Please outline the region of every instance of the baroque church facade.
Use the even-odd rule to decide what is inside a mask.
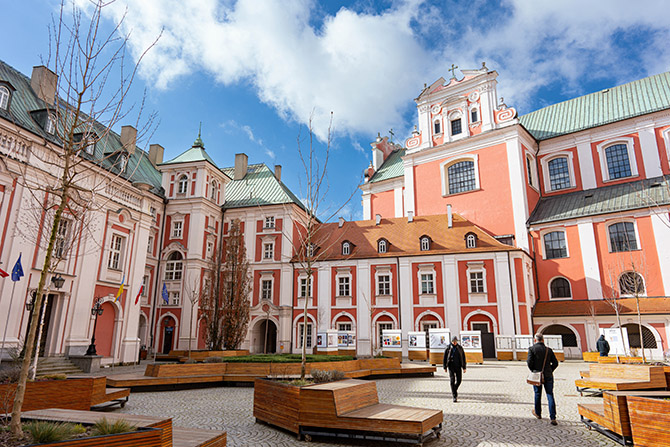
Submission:
[[[380,351],[382,330],[401,329],[405,347],[408,332],[447,327],[455,334],[470,329],[493,335],[561,334],[568,358],[594,349],[599,329],[625,324],[632,347],[643,339],[649,355],[659,357],[668,347],[670,325],[670,254],[662,248],[670,244],[670,165],[670,74],[666,73],[561,103],[521,116],[496,98],[497,72],[484,68],[464,71],[462,79],[438,80],[417,96],[418,123],[412,136],[401,145],[380,137],[372,143],[372,161],[362,186],[363,221],[322,223],[315,238],[316,262],[309,276],[297,260],[306,212],[301,202],[281,180],[281,168],[249,163],[246,154],[236,154],[234,167],[217,167],[199,136],[190,148],[172,160],[163,160],[163,147],[153,143],[147,153],[135,146],[135,130],[128,125],[101,144],[89,145],[81,156],[93,171],[116,170],[101,194],[87,237],[75,237],[67,218],[58,239],[71,246],[52,274],[65,280],[60,288],[49,287],[42,314],[41,356],[84,354],[95,329],[97,349],[107,363],[136,362],[142,347],[164,353],[172,349],[206,349],[204,316],[188,297],[203,286],[212,260],[235,220],[240,223],[252,275],[251,317],[244,347],[252,352],[298,352],[303,339],[313,351],[317,333],[330,329],[354,332],[359,355]],[[16,346],[26,334],[32,290],[36,289],[43,256],[44,227],[39,225],[28,236],[20,228],[33,217],[25,205],[32,198],[21,177],[52,175],[36,162],[46,153],[59,150],[47,114],[54,101],[55,73],[37,66],[29,78],[0,62],[0,182],[1,266],[8,271],[21,254],[25,277],[18,282],[0,278],[0,322],[8,346]],[[124,163],[110,168],[98,161],[111,153]],[[636,327],[638,302],[643,325],[642,334]],[[97,301],[104,311],[96,317],[90,311]]]

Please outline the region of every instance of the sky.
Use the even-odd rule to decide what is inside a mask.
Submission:
[[[160,39],[143,57],[129,102],[137,106],[146,94],[145,109],[157,113],[156,129],[141,146],[157,143],[164,147],[166,161],[190,148],[202,122],[202,137],[207,151],[220,167],[233,166],[235,153],[246,152],[250,163],[282,164],[282,181],[299,197],[304,197],[305,177],[298,153],[298,140],[303,149],[309,149],[309,122],[313,130],[315,150],[322,157],[329,139],[328,186],[319,217],[361,219],[362,208],[357,187],[371,158],[370,141],[393,130],[394,141],[403,143],[417,122],[415,99],[425,83],[429,85],[440,77],[449,78],[451,63],[464,69],[481,67],[482,62],[498,72],[498,95],[522,114],[568,99],[670,70],[670,25],[666,0],[640,0],[634,4],[621,0],[382,1],[250,0],[117,0],[104,10],[103,28],[108,31],[123,18],[120,29],[128,38],[129,55],[136,60],[159,35]],[[61,3],[55,0],[5,1],[0,39],[4,43],[0,58],[27,75],[49,57],[49,26]],[[87,11],[90,0],[74,0]]]

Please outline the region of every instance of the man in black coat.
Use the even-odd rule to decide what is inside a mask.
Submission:
[[[448,369],[450,377],[450,381],[454,403],[457,402],[457,392],[462,380],[462,373],[466,372],[466,359],[464,351],[462,347],[458,342],[458,337],[453,337],[452,342],[446,349],[443,358],[443,367],[445,371]]]
[[[600,356],[608,356],[610,350],[610,346],[602,333],[597,341],[596,346]]]
[[[556,406],[553,394],[554,381],[553,376],[553,371],[557,368],[559,364],[552,349],[544,345],[543,334],[535,334],[535,344],[529,348],[527,363],[529,369],[534,372],[539,371],[543,371],[543,385],[547,396],[551,425],[557,425],[556,416]],[[533,414],[537,419],[541,419],[541,409],[542,385],[538,386],[534,386],[535,398]]]

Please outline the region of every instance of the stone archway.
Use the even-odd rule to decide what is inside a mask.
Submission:
[[[582,351],[578,334],[571,328],[562,324],[553,324],[546,327],[541,331],[543,335],[561,335],[564,350],[565,358],[569,358],[580,359],[582,356]]]
[[[254,353],[276,353],[277,347],[277,325],[270,319],[264,318],[258,321],[254,327],[252,337],[254,341],[253,347]]]

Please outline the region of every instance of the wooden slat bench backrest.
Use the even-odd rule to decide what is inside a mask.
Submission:
[[[106,397],[107,381],[105,376],[99,377],[92,377],[92,391],[91,402],[93,406],[99,403],[106,402]]]
[[[589,364],[590,377],[593,381],[597,378],[604,378],[623,379],[643,381],[649,381],[660,373],[663,374],[663,370],[661,366],[641,365],[611,364]]]
[[[635,396],[627,396],[627,402],[630,418],[633,441],[635,446],[666,446],[670,445],[670,441],[668,433],[668,427],[670,427],[670,401],[663,399],[657,399]]]
[[[167,377],[190,376],[215,375],[224,375],[226,371],[226,363],[201,363],[199,364],[156,364],[150,371],[148,366],[145,375],[153,377]]]
[[[26,390],[24,396],[23,411],[28,411],[49,408],[61,408],[79,410],[89,410],[91,406],[93,378],[82,378],[31,382],[27,383]],[[16,384],[4,384],[0,386],[0,402],[7,402],[7,408],[0,408],[0,412],[5,413],[11,413],[11,405],[15,394]]]
[[[400,368],[401,362],[399,358],[377,358],[375,359],[362,359],[358,360],[359,364],[359,369],[396,369]]]
[[[603,397],[604,417],[611,423],[611,427],[605,427],[623,436],[631,436],[630,422],[627,407],[627,396],[622,394],[613,394],[609,392],[604,392]]]
[[[378,404],[379,402],[376,385],[375,381],[366,381],[350,387],[335,389],[333,392],[337,415],[341,415],[365,407]]]
[[[256,379],[254,383],[254,390],[253,413],[254,417],[269,423],[297,433],[299,428],[300,400],[300,388],[268,380],[260,379]],[[263,396],[263,398],[257,398],[257,396]]]

